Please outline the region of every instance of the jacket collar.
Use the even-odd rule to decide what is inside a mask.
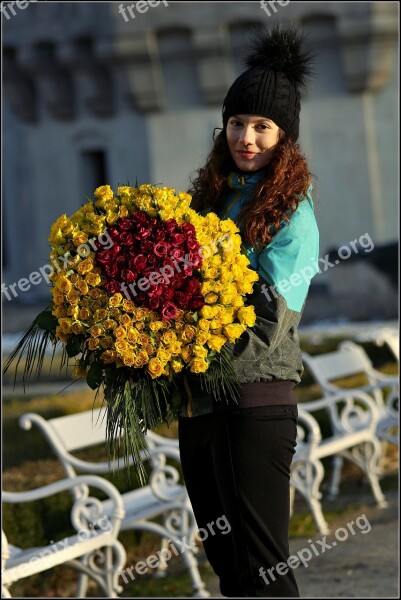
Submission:
[[[246,190],[252,188],[256,184],[260,182],[266,175],[265,169],[260,169],[260,170],[253,172],[248,173],[231,171],[227,179],[228,186],[232,189]]]

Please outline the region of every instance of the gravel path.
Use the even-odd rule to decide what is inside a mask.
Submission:
[[[310,538],[298,538],[290,541],[290,550],[294,555],[303,550],[306,566],[301,565],[294,571],[302,598],[399,598],[398,568],[399,558],[398,491],[390,491],[385,494],[389,504],[388,508],[380,509],[372,504],[371,497],[361,497],[360,507],[346,512],[330,525],[331,533],[324,539],[320,534]],[[209,580],[207,587],[213,597],[222,597],[219,592],[218,579]],[[330,547],[326,546],[324,550],[317,540],[325,541]],[[354,536],[350,531],[350,524],[354,520]],[[312,555],[310,562],[306,562],[308,553]],[[349,498],[350,503],[355,504],[355,498]],[[313,552],[313,543],[319,555]]]

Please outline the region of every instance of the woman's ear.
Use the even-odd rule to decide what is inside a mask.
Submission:
[[[213,131],[212,138],[213,142],[217,141],[216,140],[216,131],[224,132],[224,128],[219,127],[215,127]]]

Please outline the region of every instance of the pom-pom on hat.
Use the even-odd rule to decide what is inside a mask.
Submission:
[[[256,36],[251,43],[251,51],[245,59],[246,70],[234,81],[227,94],[223,104],[222,114],[223,118],[223,126],[226,127],[229,118],[236,114],[249,114],[265,116],[273,121],[287,133],[294,141],[298,140],[301,91],[306,87],[307,80],[311,73],[312,56],[309,50],[305,50],[303,36],[291,27],[283,27],[276,24],[270,31],[261,30],[256,32]]]

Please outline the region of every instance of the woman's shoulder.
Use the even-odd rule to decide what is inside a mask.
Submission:
[[[318,228],[314,208],[314,204],[312,196],[312,183],[308,189],[306,194],[299,202],[296,210],[291,215],[286,227],[282,228],[291,235],[302,234],[306,231],[310,234],[314,229],[317,233]]]

